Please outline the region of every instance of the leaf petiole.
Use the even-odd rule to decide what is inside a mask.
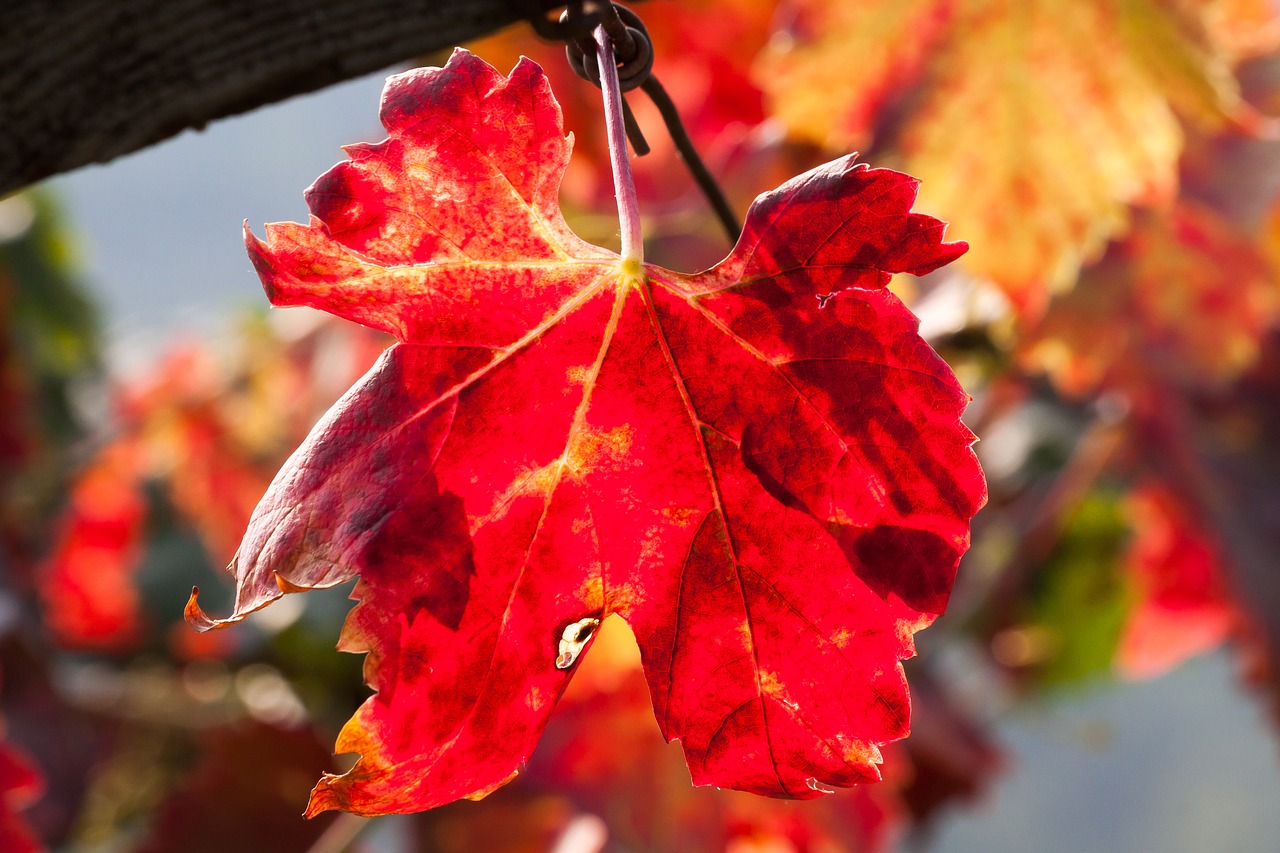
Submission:
[[[598,25],[593,33],[597,48],[609,148],[619,215],[621,235],[621,253],[624,260],[633,261],[637,266],[643,262],[643,242],[638,203],[628,152],[621,93],[612,43],[603,25]]]

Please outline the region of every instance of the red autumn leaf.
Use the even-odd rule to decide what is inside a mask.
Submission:
[[[239,582],[235,613],[215,623],[191,600],[188,617],[202,629],[234,621],[292,590],[332,586],[360,576],[340,647],[368,653],[365,679],[377,691],[342,730],[337,749],[362,756],[348,774],[321,779],[307,813],[336,808],[367,814],[417,810],[488,793],[512,777],[527,758],[600,619],[616,611],[636,634],[663,735],[681,739],[694,781],[800,799],[878,777],[879,745],[906,735],[909,705],[900,660],[913,653],[912,634],[941,612],[985,486],[960,415],[968,399],[943,361],[918,337],[916,320],[884,286],[893,272],[925,273],[961,255],[964,245],[942,243],[943,223],[910,211],[917,183],[907,176],[838,159],[758,198],[732,255],[707,272],[687,276],[625,259],[577,239],[559,213],[556,191],[571,148],[541,69],[523,60],[508,79],[462,50],[442,69],[422,69],[390,78],[381,105],[387,141],[348,147],[349,157],[310,187],[311,225],[269,224],[265,243],[247,234],[249,251],[274,305],[309,305],[392,333],[400,340],[326,416],[281,471],[257,510],[232,568]]]

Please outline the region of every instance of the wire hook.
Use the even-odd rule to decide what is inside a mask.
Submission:
[[[534,28],[540,34],[565,43],[568,62],[576,74],[599,88],[601,84],[598,60],[591,32],[595,26],[602,25],[612,41],[618,64],[618,73],[621,89],[624,93],[640,87],[656,106],[681,156],[732,242],[736,242],[742,231],[723,192],[700,157],[681,120],[675,105],[653,73],[654,51],[648,30],[636,13],[624,6],[602,0],[573,0],[555,24],[540,16],[533,16]],[[637,156],[643,156],[651,150],[625,98],[622,103],[627,136]]]

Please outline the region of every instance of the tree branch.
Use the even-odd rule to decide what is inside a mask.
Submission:
[[[271,0],[8,0],[0,14],[0,196],[43,178],[90,163],[105,162],[212,121],[379,70],[489,33],[522,18],[526,8],[555,8],[549,0]]]

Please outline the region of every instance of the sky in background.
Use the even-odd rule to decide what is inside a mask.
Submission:
[[[1006,773],[983,802],[942,821],[929,849],[954,853],[1270,853],[1280,849],[1280,771],[1275,734],[1257,697],[1238,685],[1231,655],[1225,651],[1189,662],[1164,677],[1142,682],[1102,684],[1015,711],[998,723],[997,734],[1011,761]]]
[[[384,76],[376,74],[240,117],[216,122],[203,132],[187,132],[174,139],[103,166],[91,166],[46,182],[62,203],[77,242],[85,278],[103,311],[113,365],[129,370],[139,369],[168,343],[191,332],[208,335],[223,331],[236,311],[267,308],[267,302],[242,243],[241,228],[246,219],[261,237],[263,222],[307,219],[303,192],[315,178],[345,157],[339,146],[357,141],[380,139],[384,135],[376,115]]]
[[[1222,652],[1153,682],[1107,686],[1007,716],[998,725],[1012,763],[986,803],[944,821],[930,849],[945,851],[1159,851],[1175,853],[1206,851],[1274,851],[1280,834],[1280,753],[1260,702],[1237,685],[1229,656]],[[226,120],[105,166],[89,167],[49,182],[78,238],[84,275],[104,313],[113,365],[126,371],[139,369],[170,343],[194,333],[215,338],[237,312],[267,306],[241,242],[241,222],[247,218],[259,234],[265,221],[306,219],[302,190],[342,157],[340,144],[382,138],[376,114],[382,76],[361,79],[238,118]]]

